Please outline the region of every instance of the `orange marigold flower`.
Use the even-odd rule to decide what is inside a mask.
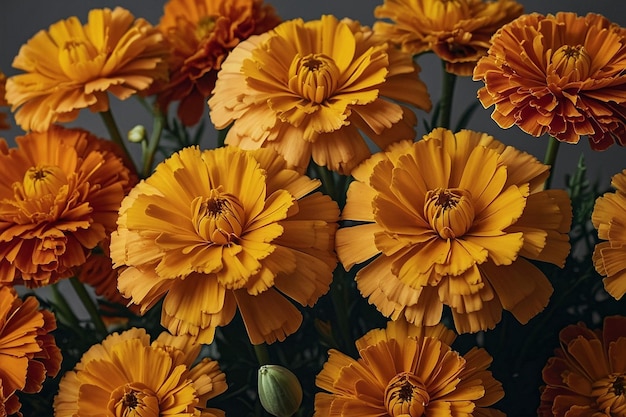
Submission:
[[[32,287],[43,286],[73,275],[75,268],[84,264],[90,251],[116,228],[117,211],[130,181],[131,175],[118,156],[110,150],[112,142],[97,138],[86,131],[78,129],[67,129],[54,124],[48,132],[35,132],[16,138],[18,147],[8,150],[4,141],[0,142],[0,165],[4,168],[0,179],[0,283],[23,284]]]
[[[407,52],[413,54],[419,54],[431,50],[444,61],[448,72],[463,76],[470,76],[477,61],[485,55],[490,45],[491,36],[503,25],[520,16],[523,11],[523,6],[513,0],[385,0],[383,4],[377,7],[374,12],[376,18],[392,20],[391,22],[377,21],[374,26],[374,31],[387,38]]]
[[[8,103],[5,98],[6,90],[5,86],[6,82],[6,77],[4,73],[0,70],[0,107],[8,106]],[[0,112],[0,129],[9,129],[10,127],[7,120],[7,116],[4,112]]]
[[[83,356],[73,370],[66,373],[61,380],[58,394],[54,400],[55,417],[67,417],[92,415],[125,416],[191,416],[224,417],[224,411],[206,407],[207,401],[224,392],[227,388],[224,374],[216,361],[206,357],[196,363],[202,345],[192,343],[186,336],[174,337],[164,332],[150,344],[150,337],[144,329],[133,328],[122,333],[112,333],[100,344],[92,346]]]
[[[218,71],[229,52],[240,42],[253,35],[261,34],[275,27],[280,21],[272,6],[263,4],[263,0],[169,0],[164,7],[164,12],[158,27],[170,45],[169,72],[169,82],[156,83],[154,90],[158,92],[157,101],[162,109],[166,109],[171,102],[180,101],[177,113],[179,120],[184,124],[190,126],[197,123],[206,109],[206,101],[214,87]]]
[[[334,238],[339,212],[338,205],[327,196],[315,191],[321,183],[286,168],[286,162],[270,149],[247,151],[231,146],[203,151],[195,147],[182,149],[159,165],[152,176],[137,185],[123,201],[117,230],[111,237],[111,256],[116,267],[125,266],[118,278],[118,288],[145,312],[164,296],[161,323],[174,334],[191,334],[203,343],[211,343],[216,327],[230,323],[238,307],[252,344],[281,340],[298,329],[302,320],[300,312],[286,297],[310,307],[328,290],[337,261],[334,252]]]
[[[385,416],[394,417],[413,416],[438,417],[469,415],[491,417],[505,416],[502,412],[489,408],[504,396],[502,386],[487,369],[493,358],[482,348],[473,348],[463,356],[449,347],[457,335],[440,324],[433,328],[422,328],[410,325],[402,320],[389,323],[386,329],[374,329],[355,342],[361,358],[356,360],[331,348],[329,358],[316,380],[316,385],[330,393],[317,393],[315,397],[315,417],[346,415],[357,417]]]
[[[337,254],[345,268],[374,259],[356,274],[358,288],[384,315],[396,319],[405,316],[408,321],[423,325],[434,325],[440,321],[444,304],[451,308],[457,330],[462,333],[490,329],[500,320],[502,309],[509,311],[524,324],[545,307],[553,290],[543,273],[527,259],[539,260],[562,266],[570,249],[568,234],[572,215],[569,197],[564,190],[542,190],[550,169],[532,156],[505,145],[486,134],[464,130],[454,134],[449,130],[438,128],[414,144],[408,141],[395,145],[386,153],[377,154],[352,171],[356,180],[350,185],[342,218],[360,222],[354,226],[341,228],[337,233]]]
[[[565,327],[559,334],[561,347],[555,350],[555,356],[549,359],[541,374],[546,385],[542,388],[541,401],[538,411],[539,417],[561,417],[622,416],[626,415],[626,317],[612,316],[604,318],[603,329],[590,330],[582,323]]]
[[[500,127],[507,128],[516,125],[525,132],[537,137],[547,133],[560,141],[577,144],[581,136],[587,135],[593,150],[604,150],[616,142],[626,146],[626,79],[623,75],[626,71],[626,31],[597,14],[589,14],[583,17],[564,12],[545,16],[536,13],[525,15],[506,25],[494,36],[488,55],[481,59],[474,70],[473,78],[484,82],[485,86],[479,90],[478,97],[485,108],[495,105],[492,117]]]
[[[112,12],[109,8],[90,10],[88,17],[88,22],[83,26],[76,16],[60,21],[37,33],[22,47],[13,62],[13,67],[26,72],[7,79],[6,98],[13,107],[16,121],[25,131],[45,131],[54,121],[67,122],[75,119],[80,109],[87,108],[95,112],[109,110],[108,92],[123,100],[147,88],[155,79],[168,77],[166,60],[167,50],[160,32],[143,19],[135,19],[131,13],[117,6]]]
[[[62,356],[51,333],[56,327],[56,322],[53,314],[49,311],[40,309],[39,303],[35,297],[28,297],[23,301],[18,297],[16,292],[13,288],[0,285],[0,416],[4,417],[18,413],[21,406],[15,392],[34,393],[40,392],[46,376],[53,377],[59,372]]]
[[[415,137],[416,116],[403,102],[429,111],[431,104],[425,85],[418,77],[419,68],[409,55],[388,44],[385,40],[357,22],[348,19],[340,20],[327,14],[319,20],[304,22],[300,19],[285,22],[265,34],[252,37],[238,45],[223,63],[213,94],[209,101],[211,119],[218,128],[222,129],[233,123],[226,137],[226,143],[248,149],[272,147],[287,160],[290,166],[304,172],[312,159],[319,165],[347,175],[355,165],[372,155],[362,133],[383,150],[392,142]]]

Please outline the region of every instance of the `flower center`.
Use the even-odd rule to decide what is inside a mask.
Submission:
[[[607,377],[595,382],[592,386],[592,395],[597,398],[598,409],[603,411],[607,414],[613,416],[622,415],[626,414],[626,374],[612,374]]]
[[[438,189],[428,191],[424,206],[424,214],[432,228],[444,239],[456,238],[466,233],[472,225],[475,214],[469,191],[456,188],[448,189],[436,188]]]
[[[556,72],[562,76],[567,76],[576,81],[588,78],[591,65],[591,58],[584,47],[580,45],[575,46],[565,45],[555,51],[555,52],[552,56],[552,63]]]
[[[44,166],[29,167],[24,176],[23,183],[25,196],[29,198],[36,198],[51,194],[57,194],[60,188],[68,183],[67,177],[61,168],[57,166]]]
[[[111,394],[108,404],[109,415],[116,417],[156,417],[160,416],[159,402],[157,397],[154,392],[141,383],[130,383],[117,388]]]
[[[322,54],[310,54],[304,57],[297,55],[292,62],[289,72],[289,87],[294,93],[311,102],[319,104],[322,103],[332,95],[337,87],[340,74],[339,70],[332,58]]]
[[[228,245],[236,242],[241,235],[243,230],[245,219],[245,212],[243,207],[237,198],[230,194],[222,192],[221,186],[216,189],[211,190],[210,194],[207,198],[201,196],[194,199],[192,203],[192,219],[196,232],[204,239],[208,242],[218,245]]]
[[[210,35],[215,29],[218,16],[214,15],[208,15],[210,16],[205,16],[201,18],[197,24],[195,32],[198,40],[204,39]]]
[[[425,413],[425,409],[429,402],[430,398],[425,386],[420,378],[408,372],[402,372],[394,377],[389,383],[385,391],[384,399],[388,414],[392,417],[422,417]]]

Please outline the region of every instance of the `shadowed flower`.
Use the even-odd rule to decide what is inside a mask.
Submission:
[[[626,130],[626,79],[623,75],[626,71],[626,31],[597,14],[589,14],[583,17],[563,12],[545,16],[536,13],[525,15],[506,25],[494,36],[488,55],[481,59],[475,69],[473,78],[484,82],[485,86],[479,90],[478,97],[485,108],[495,105],[492,117],[500,127],[507,128],[516,125],[525,132],[537,137],[547,133],[560,141],[577,144],[581,136],[587,135],[592,149],[603,150],[616,142],[625,146]]]
[[[7,102],[5,97],[6,91],[5,84],[6,86],[6,77],[3,72],[0,71],[0,107],[4,107],[8,106],[8,102]],[[7,114],[3,112],[0,112],[0,129],[9,129],[10,126],[7,120]]]
[[[549,359],[541,374],[546,385],[542,387],[541,402],[537,413],[541,417],[565,417],[626,416],[626,317],[611,316],[604,319],[603,329],[592,331],[583,324],[566,326],[559,334],[561,347],[555,350],[555,356]]]
[[[408,53],[415,54],[432,51],[444,61],[448,72],[463,76],[470,76],[477,61],[485,55],[490,45],[491,36],[503,25],[520,16],[523,11],[523,6],[513,0],[384,0],[383,4],[377,7],[373,13],[377,19],[388,19],[392,22],[377,21],[374,26],[374,31],[389,39]]]
[[[84,264],[90,251],[115,229],[118,210],[132,177],[116,153],[110,150],[113,142],[97,138],[86,131],[78,129],[67,129],[54,125],[46,132],[32,133],[16,138],[17,148],[8,150],[5,143],[0,141],[0,164],[3,168],[3,173],[0,177],[0,283],[22,284],[32,287],[47,285],[72,275],[75,268]]]
[[[206,357],[196,363],[202,345],[191,343],[188,337],[175,337],[163,332],[152,344],[148,334],[142,329],[133,328],[122,333],[112,333],[100,344],[92,346],[83,356],[75,368],[64,375],[60,383],[59,392],[54,401],[55,417],[67,417],[105,415],[113,417],[140,416],[183,416],[224,417],[223,411],[206,407],[207,401],[227,390],[225,378],[216,361]]]
[[[239,309],[252,343],[281,341],[299,328],[303,317],[286,296],[303,305],[311,306],[328,290],[337,261],[334,252],[334,239],[339,211],[336,202],[316,191],[320,183],[287,168],[285,161],[269,148],[252,152],[232,147],[203,151],[193,147],[183,149],[159,165],[152,176],[137,185],[122,203],[117,231],[111,237],[111,255],[115,267],[124,267],[119,276],[118,288],[145,312],[164,296],[161,323],[174,334],[191,334],[204,344],[213,341],[216,326],[228,324]]]
[[[83,26],[76,16],[50,25],[48,31],[41,30],[22,47],[13,62],[13,67],[26,72],[7,79],[6,98],[16,112],[15,120],[24,130],[43,131],[56,121],[67,122],[76,119],[80,109],[87,108],[95,112],[107,111],[109,107],[108,92],[122,100],[148,88],[155,78],[167,78],[167,66],[165,60],[167,52],[161,33],[143,19],[135,19],[127,10],[117,7],[112,11],[106,8],[90,10],[88,22]]]
[[[562,266],[569,251],[568,233],[572,215],[568,194],[562,190],[542,190],[550,169],[530,155],[504,145],[486,134],[465,130],[455,134],[445,129],[436,129],[415,144],[408,141],[394,145],[389,152],[377,154],[352,171],[356,180],[350,185],[342,219],[360,222],[354,226],[341,228],[337,234],[337,254],[345,268],[374,259],[358,271],[356,277],[358,288],[383,314],[395,320],[403,316],[410,322],[422,325],[439,324],[444,304],[451,308],[457,330],[462,333],[490,329],[500,320],[503,307],[524,324],[545,307],[553,289],[545,275],[527,259],[539,260]]]
[[[408,54],[403,53],[357,22],[347,19],[341,21],[327,14],[319,20],[304,23],[300,18],[285,22],[263,35],[251,37],[236,47],[222,65],[213,95],[209,100],[211,120],[220,130],[233,123],[227,134],[226,143],[248,149],[272,147],[287,160],[288,164],[301,172],[306,170],[311,158],[319,165],[341,173],[349,173],[354,166],[370,156],[371,152],[362,134],[369,137],[381,150],[397,140],[414,138],[415,134],[416,115],[406,106],[395,101],[430,110],[431,104],[425,85],[418,77],[419,68]]]
[[[261,34],[275,27],[280,21],[272,6],[263,4],[263,0],[170,0],[165,4],[164,12],[158,27],[170,45],[169,70],[170,74],[169,82],[157,82],[154,89],[158,92],[158,104],[165,110],[172,101],[180,101],[176,115],[182,123],[189,126],[196,124],[206,110],[206,101],[214,87],[217,74],[226,56],[238,43],[253,35]]]
[[[21,406],[15,392],[36,393],[40,391],[46,376],[55,377],[60,368],[61,360],[61,353],[56,344],[53,336],[50,332],[56,329],[56,322],[53,314],[49,311],[40,309],[39,303],[35,297],[27,297],[23,302],[18,296],[14,289],[0,285],[0,416],[4,417],[18,413]]]
[[[403,320],[389,323],[386,329],[374,329],[355,342],[361,358],[356,360],[334,349],[329,350],[329,358],[316,380],[316,385],[330,393],[317,393],[315,397],[315,417],[338,416],[365,417],[378,416],[401,417],[441,417],[466,416],[501,417],[503,413],[490,407],[502,398],[504,393],[500,384],[487,369],[493,359],[484,349],[473,348],[463,356],[449,347],[457,336],[442,325],[431,328],[422,328],[409,325]]]

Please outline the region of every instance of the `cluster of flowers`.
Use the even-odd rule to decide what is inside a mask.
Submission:
[[[478,131],[449,129],[449,101],[441,100],[438,125],[416,142],[417,109],[429,112],[434,108],[414,56],[431,50],[443,60],[447,76],[470,76],[484,83],[477,97],[501,128],[517,125],[528,134],[575,144],[584,135],[596,151],[626,140],[626,30],[599,16],[525,14],[515,0],[386,0],[373,12],[380,20],[371,28],[329,15],[313,21],[281,21],[272,7],[259,0],[169,0],[157,27],[121,8],[91,10],[84,25],[74,16],[37,33],[21,48],[12,65],[22,73],[0,80],[2,97],[25,134],[15,139],[16,148],[0,143],[0,417],[20,414],[18,395],[40,392],[44,380],[59,373],[62,353],[54,342],[55,317],[32,296],[22,300],[13,287],[51,287],[64,278],[93,286],[97,294],[140,315],[158,307],[165,330],[152,343],[146,330],[133,327],[110,334],[97,315],[92,324],[101,337],[62,378],[53,405],[55,416],[223,416],[206,402],[227,390],[227,376],[201,350],[239,313],[251,344],[259,346],[283,341],[302,327],[301,307],[312,307],[328,292],[336,275],[353,270],[357,292],[389,320],[385,329],[371,329],[356,341],[358,360],[333,348],[316,379],[315,416],[501,416],[494,406],[506,393],[488,369],[493,358],[479,346],[462,355],[451,348],[457,334],[440,323],[448,310],[457,333],[474,333],[495,328],[506,309],[523,325],[546,308],[554,288],[537,262],[563,267],[570,252],[571,203],[567,191],[549,188],[550,165]],[[626,317],[605,317],[603,333],[575,323],[561,331],[562,346],[544,368],[540,415],[626,415]],[[601,241],[593,253],[593,263],[609,294],[619,300],[626,292],[626,170],[612,178],[615,190],[598,199],[591,219]],[[131,137],[142,144],[142,164],[137,167],[113,121],[109,98],[153,97],[152,114],[159,122],[149,136],[142,128]],[[193,128],[207,112],[226,144],[211,150],[189,145],[154,163],[170,108],[176,101],[178,122]],[[102,140],[86,130],[62,126],[86,108],[102,115],[112,137]]]

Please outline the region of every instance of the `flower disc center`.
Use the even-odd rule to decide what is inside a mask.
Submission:
[[[218,245],[228,245],[236,242],[241,235],[243,230],[245,219],[245,212],[243,206],[235,196],[231,194],[222,192],[221,187],[217,189],[213,189],[208,197],[200,196],[195,198],[192,203],[192,219],[196,232],[204,239],[210,243]]]
[[[407,417],[420,417],[424,415],[426,407],[430,401],[430,397],[423,382],[420,378],[409,372],[403,372],[396,375],[389,383],[385,391],[384,399],[388,414],[392,417],[406,416]]]
[[[322,103],[330,97],[337,88],[340,72],[333,59],[323,54],[318,53],[304,56],[297,55],[292,62],[289,72],[289,87],[292,92],[309,101],[318,104]]]
[[[28,169],[24,175],[23,184],[25,195],[29,198],[36,198],[51,194],[56,195],[61,187],[67,184],[68,180],[63,170],[57,166],[39,165]]]
[[[201,40],[209,36],[215,29],[217,22],[219,16],[213,15],[208,15],[210,16],[205,16],[200,19],[197,25],[195,32],[198,40]]]
[[[612,374],[607,377],[595,382],[592,387],[592,395],[597,398],[598,409],[603,410],[612,415],[624,415],[626,412],[626,374]]]
[[[575,46],[565,45],[557,49],[552,56],[552,62],[554,69],[559,75],[564,77],[568,76],[577,81],[585,79],[589,77],[591,62],[591,58],[582,44]]]
[[[465,234],[472,226],[475,214],[469,191],[457,188],[446,189],[440,188],[428,191],[426,197],[424,207],[424,214],[432,228],[441,238],[446,239],[456,238]]]
[[[108,403],[109,415],[117,417],[156,417],[160,416],[160,410],[158,398],[154,392],[143,384],[139,383],[130,383],[119,387],[112,392]]]

